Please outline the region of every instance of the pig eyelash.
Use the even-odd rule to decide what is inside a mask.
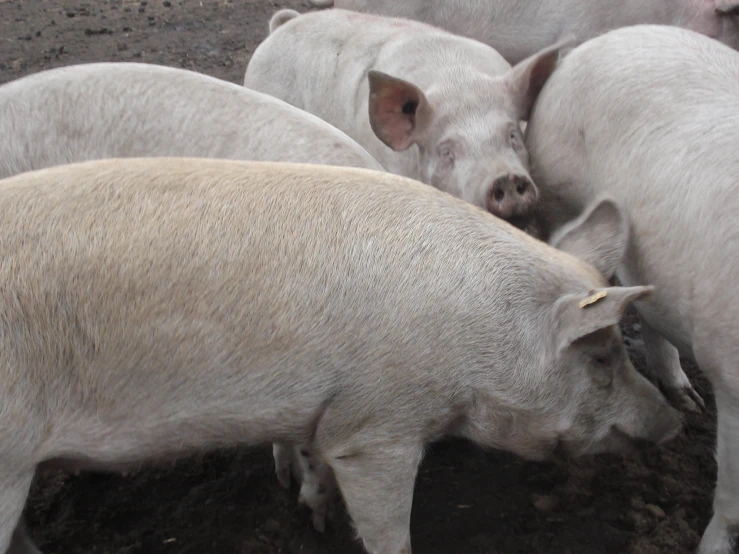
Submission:
[[[438,147],[438,152],[439,156],[444,158],[450,161],[454,161],[454,154],[451,147],[448,145],[442,145]]]

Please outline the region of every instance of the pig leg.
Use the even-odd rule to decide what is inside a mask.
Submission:
[[[26,536],[22,527],[21,518],[24,506],[33,477],[34,471],[17,472],[10,470],[7,466],[2,468],[2,462],[0,458],[0,553],[25,554],[32,554],[37,551]]]
[[[273,443],[273,456],[275,464],[275,470],[278,481],[282,487],[289,490],[291,483],[291,446],[278,443]]]
[[[717,460],[718,468],[717,485],[714,497],[714,514],[702,538],[699,548],[699,554],[733,554],[739,532],[739,394],[733,393],[725,383],[714,386],[717,409]]]
[[[331,469],[319,460],[309,445],[297,446],[290,446],[278,443],[273,443],[273,453],[278,481],[284,488],[290,489],[292,475],[301,486],[298,503],[308,506],[312,513],[312,520],[314,528],[322,534],[325,530],[325,523],[335,495],[336,488]]]
[[[410,531],[410,518],[415,479],[423,451],[419,444],[410,446],[395,444],[378,445],[377,443],[357,441],[357,447],[349,449],[347,453],[328,459],[333,471],[358,534],[369,554],[411,554]]]
[[[313,527],[322,534],[325,530],[325,522],[335,494],[336,487],[331,468],[320,461],[311,448],[306,444],[296,450],[298,450],[296,457],[300,470],[302,482],[300,493],[299,502],[309,507],[312,512]]]
[[[21,522],[17,526],[12,539],[10,548],[6,554],[41,554],[41,552],[32,542],[25,529],[25,525]]]
[[[669,400],[682,409],[696,412],[700,412],[706,408],[703,400],[694,389],[682,368],[680,362],[678,350],[661,335],[648,324],[644,318],[640,317],[641,323],[642,337],[645,346],[647,367],[651,377]]]

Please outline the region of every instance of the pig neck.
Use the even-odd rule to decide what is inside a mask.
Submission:
[[[561,418],[557,416],[556,410],[546,408],[547,403],[523,402],[519,405],[514,405],[509,397],[504,400],[502,396],[487,396],[484,391],[477,391],[469,405],[466,417],[457,421],[449,434],[470,440],[475,443],[484,447],[515,451],[518,454],[530,459],[547,459],[558,444],[558,430],[554,422],[561,422]],[[532,396],[537,396],[534,390]],[[549,412],[552,417],[546,417]],[[529,415],[536,414],[536,418]]]

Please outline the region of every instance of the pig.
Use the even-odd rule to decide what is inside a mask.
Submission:
[[[473,2],[466,0],[308,0],[315,6],[327,7],[334,5],[338,8],[385,16],[411,19],[442,27],[449,31],[478,40],[496,49],[510,64],[516,64],[558,40],[564,35],[573,35],[571,47],[614,28],[647,23],[680,26],[702,33],[735,49],[739,48],[739,0],[624,0],[617,2],[610,0],[483,0]]]
[[[524,147],[520,121],[526,120],[540,88],[556,66],[560,45],[550,46],[512,68],[496,51],[481,43],[418,22],[372,16],[336,9],[301,15],[293,10],[279,10],[270,20],[270,35],[257,47],[246,69],[244,84],[317,115],[343,131],[364,147],[387,171],[424,182],[485,209],[519,227],[525,227],[535,205],[538,192],[528,173],[528,156]]]
[[[304,162],[382,170],[381,166],[364,149],[342,132],[317,117],[272,97],[195,72],[149,64],[127,63],[85,64],[41,72],[0,86],[0,136],[7,137],[0,145],[0,178],[64,163],[112,157],[160,156],[175,155],[265,161]],[[312,464],[296,453],[309,451],[308,446],[275,444],[274,450],[277,478],[283,487],[290,488],[291,469],[302,486],[300,500],[314,507],[313,522],[318,531],[325,529],[325,509],[313,472],[306,474]],[[323,479],[320,487],[331,487],[331,482]],[[296,465],[289,461],[297,457]]]
[[[278,161],[348,166],[381,170],[379,163],[347,135],[317,117],[264,94],[192,71],[142,63],[91,63],[44,71],[0,85],[0,136],[7,138],[0,143],[0,178],[64,163],[112,157],[186,156],[265,161]]]
[[[580,226],[559,251],[468,203],[418,182],[379,171],[322,165],[185,158],[127,158],[66,164],[0,180],[0,490],[0,551],[24,554],[36,551],[20,520],[35,470],[50,467],[103,471],[235,444],[308,443],[333,473],[363,544],[369,554],[410,554],[409,524],[415,477],[426,443],[450,434],[533,459],[545,459],[557,451],[575,455],[627,449],[636,441],[669,441],[681,431],[681,416],[628,361],[617,324],[629,302],[644,302],[654,291],[653,286],[609,287],[604,275],[622,253],[624,225],[605,238],[596,236],[602,227]],[[602,202],[593,217],[614,211],[610,201]]]
[[[670,26],[641,25],[615,30],[582,44],[567,56],[542,91],[527,128],[527,141],[542,199],[535,222],[541,237],[555,244],[602,195],[608,195],[619,208],[620,217],[631,230],[627,250],[615,273],[624,286],[646,280],[657,286],[655,295],[635,305],[640,315],[648,362],[654,379],[688,405],[702,402],[691,386],[680,365],[679,354],[695,361],[714,386],[718,416],[717,443],[718,481],[714,501],[714,514],[700,542],[700,554],[732,554],[739,525],[739,378],[736,339],[739,334],[739,302],[735,283],[739,268],[737,213],[739,209],[739,160],[735,154],[739,138],[739,52],[693,31]],[[613,223],[603,220],[603,233]]]

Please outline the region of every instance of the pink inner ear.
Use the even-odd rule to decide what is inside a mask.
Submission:
[[[528,97],[527,99],[529,103],[534,104],[533,103],[548,79],[551,73],[549,67],[543,64],[539,64],[534,69],[531,74],[528,91]]]
[[[410,147],[413,141],[412,136],[415,126],[415,109],[419,99],[408,88],[395,83],[384,83],[373,95],[370,102],[373,107],[372,127],[379,138],[394,150],[401,151]],[[410,113],[404,113],[403,106],[412,106],[413,110],[405,109]]]
[[[519,115],[523,120],[527,120],[536,99],[556,66],[558,54],[554,53],[538,60],[525,72],[519,74],[518,81],[515,85],[520,96]]]

